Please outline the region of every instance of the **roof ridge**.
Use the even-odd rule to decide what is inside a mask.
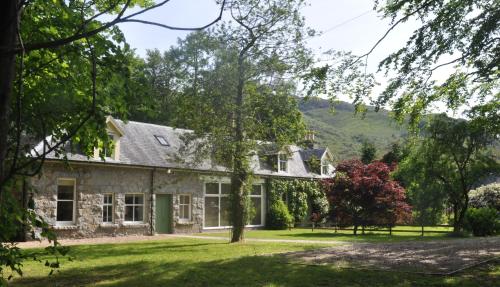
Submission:
[[[143,125],[155,126],[157,127],[168,128],[174,130],[185,131],[190,132],[194,132],[194,130],[181,128],[174,127],[170,126],[144,122],[134,121],[130,120],[126,122],[120,119],[117,119],[115,118],[116,121],[118,121],[123,124],[126,125],[129,123],[133,123]]]

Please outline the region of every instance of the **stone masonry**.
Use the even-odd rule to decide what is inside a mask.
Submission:
[[[204,198],[203,197],[203,184],[198,174],[187,172],[176,172],[170,173],[163,169],[159,169],[112,166],[108,165],[66,164],[59,162],[45,163],[41,176],[32,179],[33,197],[36,211],[50,224],[61,238],[75,238],[108,236],[131,235],[138,234],[143,235],[154,234],[155,218],[154,209],[155,194],[172,194],[173,204],[173,233],[180,233],[201,232],[202,228]],[[76,190],[74,224],[59,227],[56,221],[57,193],[58,179],[76,179]],[[144,215],[142,223],[128,223],[124,222],[125,212],[125,197],[126,193],[138,193],[144,195]],[[114,219],[113,223],[102,224],[102,205],[104,193],[112,193],[114,197]],[[191,195],[191,220],[184,222],[179,221],[178,203],[180,194],[186,194]]]

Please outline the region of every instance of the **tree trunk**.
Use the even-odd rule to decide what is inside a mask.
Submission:
[[[353,232],[355,236],[357,235],[357,231],[358,227],[359,226],[355,225],[354,226]]]
[[[241,52],[238,61],[238,81],[237,92],[235,102],[234,127],[234,145],[235,143],[233,158],[233,173],[231,179],[231,209],[233,230],[231,242],[239,242],[243,240],[244,236],[245,219],[246,207],[245,203],[246,199],[245,183],[248,178],[248,174],[246,162],[246,154],[243,121],[243,98],[244,76],[244,53]]]
[[[15,77],[15,53],[4,50],[0,50],[0,194],[2,191],[2,187],[5,183],[6,178],[8,173],[6,160],[7,148],[7,141],[9,129],[9,110],[12,93],[13,82]],[[0,49],[7,49],[15,47],[17,40],[17,24],[19,20],[17,10],[18,0],[5,0],[0,2],[0,26],[2,29],[0,32]]]

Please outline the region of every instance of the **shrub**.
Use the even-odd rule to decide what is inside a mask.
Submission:
[[[500,224],[499,213],[496,209],[492,208],[469,208],[466,213],[465,217],[466,221],[466,228],[473,233],[474,236],[481,236],[494,235],[500,233]]]
[[[495,183],[483,186],[482,186],[470,192],[470,197],[469,206],[476,208],[482,208],[484,207],[493,208],[500,212],[500,183]]]
[[[272,229],[286,229],[291,226],[293,222],[293,218],[291,214],[290,214],[286,205],[282,200],[277,200],[271,204],[267,217],[267,228]]]

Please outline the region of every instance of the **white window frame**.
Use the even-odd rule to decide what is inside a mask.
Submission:
[[[76,209],[76,179],[74,178],[58,178],[57,180],[56,193],[56,213],[55,211],[56,219],[56,225],[59,226],[70,226],[75,224],[75,220],[76,216],[75,217]],[[63,202],[67,202],[71,201],[73,203],[72,208],[72,220],[70,221],[57,221],[57,208],[59,201]],[[61,184],[63,181],[67,183],[72,182],[73,190],[73,200],[60,200],[59,197],[58,192],[58,188],[60,185],[67,186],[71,186],[68,184]]]
[[[321,175],[326,176],[331,174],[330,169],[330,165],[328,161],[326,159],[326,153],[322,156],[321,161],[321,171],[320,169]],[[323,168],[325,168],[327,169],[327,173],[323,172]]]
[[[115,197],[113,193],[104,193],[102,197],[102,209],[101,220],[103,224],[113,224],[115,220],[114,213],[115,209],[114,204],[115,206]],[[104,208],[111,206],[111,220],[110,222],[106,221],[104,221]],[[105,203],[104,200],[105,196],[109,196],[110,194],[111,198],[111,203]]]
[[[144,193],[126,193],[124,199],[124,205],[125,209],[124,210],[124,223],[129,224],[142,224],[144,223],[145,213],[145,198]],[[137,221],[133,220],[134,221],[129,221],[125,220],[126,216],[126,208],[127,206],[131,206],[133,207],[138,206],[142,206],[143,213],[142,215],[142,219],[141,221]],[[126,202],[126,197],[128,195],[132,195],[134,196],[138,195],[142,196],[143,200],[142,199],[142,204],[134,204],[136,203],[128,204]],[[135,210],[136,209],[132,208],[133,212],[132,218],[134,219],[135,217]]]
[[[264,226],[265,222],[265,211],[264,192],[264,185],[261,183],[253,183],[252,185],[252,189],[253,191],[253,186],[256,185],[260,186],[261,191],[260,195],[253,195],[250,193],[249,197],[252,198],[260,198],[261,202],[261,211],[260,209],[261,215],[261,223],[256,225],[246,225],[246,227],[260,227]]]
[[[108,157],[108,154],[107,156],[108,150],[108,148],[104,146],[103,147],[103,153],[105,158],[113,159],[115,158],[116,140],[116,135],[112,132],[108,131],[107,134],[112,144],[112,147]]]
[[[204,199],[207,197],[218,197],[218,226],[213,226],[207,227],[205,217],[206,212],[205,208],[205,204],[203,204],[203,228],[208,230],[213,229],[229,229],[233,227],[231,225],[227,226],[221,226],[221,198],[230,196],[227,194],[222,194],[222,184],[230,184],[230,180],[225,178],[221,179],[215,179],[211,177],[206,177],[203,183],[203,189]],[[245,227],[263,227],[265,224],[265,211],[266,207],[264,184],[264,180],[257,180],[252,183],[252,185],[261,185],[261,195],[250,195],[250,197],[261,197],[261,225],[245,225]],[[206,194],[206,185],[209,183],[216,183],[218,186],[218,194]]]
[[[287,173],[288,173],[288,156],[284,153],[278,153],[277,159],[278,163],[277,162],[278,172]],[[281,167],[282,162],[285,162],[285,167],[283,171],[282,169],[282,165]],[[285,160],[282,160],[281,157],[284,156],[285,158]]]
[[[191,194],[179,194],[179,199],[178,197],[179,203],[179,221],[184,222],[190,221],[191,220],[192,208],[192,198]],[[188,216],[186,217],[182,217],[181,215],[181,211],[183,206],[188,206]],[[186,197],[190,200],[189,201],[186,205],[186,203],[181,203],[181,197]]]

